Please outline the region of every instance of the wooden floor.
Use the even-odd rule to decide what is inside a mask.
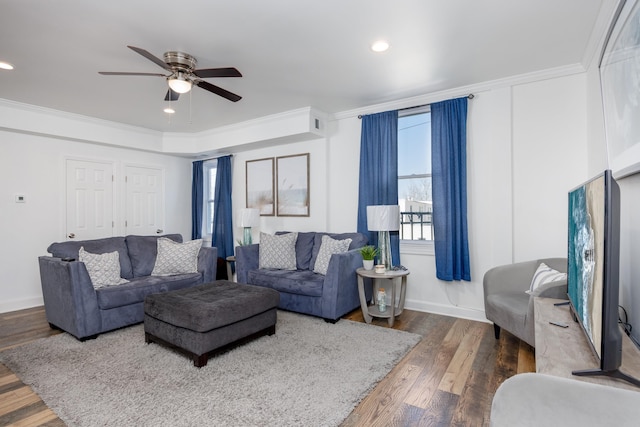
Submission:
[[[506,332],[501,333],[500,341],[494,338],[493,327],[489,324],[420,312],[405,310],[395,323],[393,328],[420,334],[424,338],[376,387],[354,410],[341,426],[488,426],[491,401],[498,386],[506,379],[518,373],[535,371],[533,348]],[[25,385],[7,368],[0,363],[0,426],[64,426],[63,422],[51,411],[29,387]],[[0,314],[0,351],[20,345],[42,337],[53,335],[60,332],[50,329],[46,321],[43,307]],[[349,320],[364,322],[359,308],[346,316]],[[375,320],[372,327],[387,327],[386,320]]]

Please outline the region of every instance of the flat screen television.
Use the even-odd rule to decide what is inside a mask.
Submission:
[[[619,378],[640,386],[640,381],[620,371],[622,356],[622,336],[618,321],[620,246],[620,190],[609,169],[570,191],[568,197],[568,292],[571,310],[574,318],[581,326],[593,351],[599,362],[599,368],[571,372],[575,375],[584,376],[594,376],[601,375]]]

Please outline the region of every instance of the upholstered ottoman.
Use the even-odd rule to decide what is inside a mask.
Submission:
[[[144,302],[144,321],[145,339],[147,343],[153,342],[180,349],[192,357],[195,366],[201,367],[206,365],[210,356],[223,351],[232,345],[264,335],[274,335],[279,301],[279,293],[273,289],[230,282],[221,280],[175,291],[148,295]]]

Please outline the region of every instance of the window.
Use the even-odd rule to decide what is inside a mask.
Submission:
[[[431,156],[431,119],[429,106],[399,112],[398,125],[398,193],[401,217],[400,239],[410,241],[433,240],[432,215]]]
[[[211,238],[213,227],[213,222],[215,198],[216,177],[217,169],[217,161],[216,159],[204,162],[203,167],[204,176],[203,181],[204,186],[203,193],[203,224],[202,236]]]

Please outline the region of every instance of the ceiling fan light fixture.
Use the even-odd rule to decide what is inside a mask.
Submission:
[[[168,80],[168,84],[171,89],[172,90],[177,93],[182,94],[186,93],[190,91],[192,87],[192,83],[184,77],[183,73],[178,72],[177,75],[171,77],[166,80]]]

